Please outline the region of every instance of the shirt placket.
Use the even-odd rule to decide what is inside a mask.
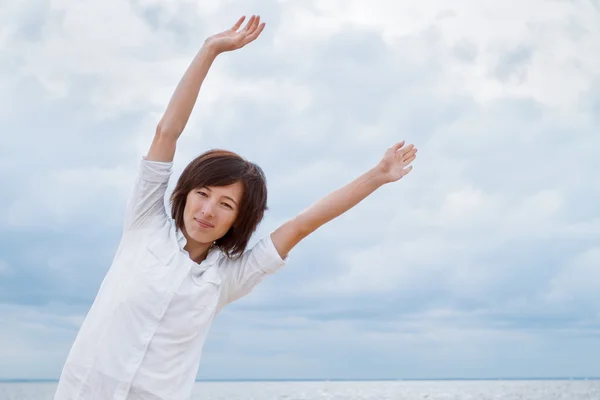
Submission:
[[[153,315],[153,323],[146,332],[144,332],[141,338],[140,347],[138,352],[132,359],[132,367],[130,371],[127,387],[123,387],[123,390],[119,391],[116,399],[121,400],[126,400],[128,394],[135,376],[139,369],[147,352],[151,340],[159,326],[162,319],[165,314],[172,299],[176,292],[191,269],[191,265],[186,265],[186,268],[174,268],[174,275],[171,280],[167,294],[163,298],[163,300]]]

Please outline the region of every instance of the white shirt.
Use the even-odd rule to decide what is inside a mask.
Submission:
[[[215,247],[200,265],[192,261],[184,248],[186,240],[166,211],[164,203],[166,189],[172,170],[172,163],[142,160],[138,177],[125,219],[123,235],[113,262],[86,317],[74,342],[62,371],[54,400],[186,400],[190,398],[197,373],[204,343],[215,316],[227,304],[249,293],[266,275],[274,273],[285,264],[268,235],[236,260],[231,260]]]

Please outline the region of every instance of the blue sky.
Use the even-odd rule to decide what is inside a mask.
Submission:
[[[417,145],[420,154],[412,173],[400,182],[382,188],[353,210],[316,232],[293,251],[287,267],[219,315],[208,341],[198,377],[203,379],[276,378],[421,378],[597,376],[600,369],[600,188],[598,181],[600,137],[600,7],[597,1],[414,1],[375,0],[370,3],[346,0],[207,2],[144,0],[66,1],[36,0],[3,4],[0,23],[0,121],[3,131],[0,153],[0,353],[0,378],[57,378],[76,333],[113,258],[137,162],[148,148],[156,125],[180,77],[206,36],[229,27],[241,14],[259,13],[268,25],[258,42],[216,60],[177,151],[175,177],[195,155],[215,146],[230,149],[261,165],[268,176],[270,209],[254,240],[376,163],[387,147],[402,138]]]

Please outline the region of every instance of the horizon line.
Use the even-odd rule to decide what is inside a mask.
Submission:
[[[562,377],[509,377],[459,378],[445,377],[447,378],[361,378],[357,379],[347,378],[244,378],[196,379],[195,382],[366,382],[389,381],[504,381],[542,381],[589,380],[600,380],[600,376],[586,376]],[[0,378],[0,383],[57,383],[59,379],[16,378],[15,378]]]

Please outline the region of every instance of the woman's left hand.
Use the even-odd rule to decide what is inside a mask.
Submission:
[[[393,182],[397,181],[410,172],[413,167],[409,164],[416,159],[417,148],[412,144],[405,146],[405,140],[398,143],[387,149],[382,159],[378,165],[378,169],[386,182]]]

